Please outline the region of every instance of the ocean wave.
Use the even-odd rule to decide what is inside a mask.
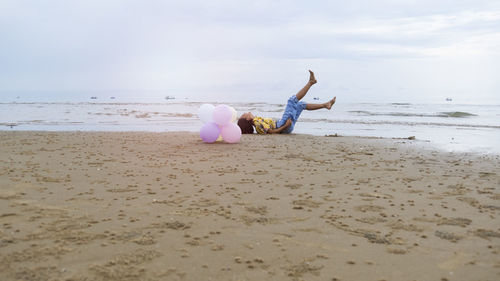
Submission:
[[[190,118],[197,117],[197,115],[196,114],[188,113],[164,113],[160,115],[164,117],[175,117]]]
[[[453,112],[441,112],[439,115],[439,117],[447,117],[462,118],[467,117],[476,116],[478,115],[466,112],[455,111]]]
[[[59,121],[39,120],[22,120],[24,121],[8,122],[0,122],[0,126],[15,127],[15,126],[28,125],[77,125],[86,124],[86,122],[78,121]]]
[[[391,105],[397,105],[397,106],[401,105],[405,106],[409,106],[412,104],[410,103],[391,103]]]
[[[472,113],[456,111],[448,112],[441,112],[432,114],[426,113],[419,113],[397,112],[376,112],[357,110],[359,111],[347,111],[351,113],[364,116],[385,116],[408,117],[440,117],[449,118],[447,117],[456,118],[465,118],[475,116],[479,116]]]
[[[303,122],[314,122],[337,123],[353,124],[374,125],[390,125],[413,126],[439,126],[450,127],[473,128],[500,129],[500,126],[496,125],[469,124],[448,123],[434,122],[419,122],[399,121],[377,120],[343,120],[321,119],[315,119],[301,118],[300,121]]]

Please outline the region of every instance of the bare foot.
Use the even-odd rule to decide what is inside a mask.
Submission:
[[[334,97],[334,98],[325,104],[326,107],[329,111],[335,102],[336,100],[336,97]]]
[[[308,83],[311,85],[315,85],[313,84],[317,83],[317,81],[314,75],[314,73],[310,70],[309,69],[310,77]]]

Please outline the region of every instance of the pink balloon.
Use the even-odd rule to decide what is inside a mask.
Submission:
[[[220,134],[220,130],[216,123],[212,123],[214,122],[211,122],[204,124],[200,130],[200,136],[202,140],[206,143],[211,143],[215,142],[218,138]]]
[[[240,140],[242,133],[240,128],[237,124],[233,123],[230,123],[222,127],[221,132],[222,136],[224,140],[225,141],[229,143],[236,143]]]
[[[213,118],[214,122],[221,126],[224,126],[231,122],[232,115],[232,111],[230,107],[226,105],[219,105],[215,107],[213,114]]]

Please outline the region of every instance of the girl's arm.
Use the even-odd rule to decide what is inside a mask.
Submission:
[[[269,134],[276,134],[280,133],[284,130],[291,126],[292,122],[291,119],[288,119],[284,125],[278,128],[274,129],[270,129],[266,132]]]

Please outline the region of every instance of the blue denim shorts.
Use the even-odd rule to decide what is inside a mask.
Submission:
[[[282,117],[277,123],[277,128],[278,128],[284,125],[288,119],[291,119],[292,123],[293,124],[281,133],[290,133],[294,130],[294,126],[299,117],[301,113],[306,107],[307,103],[299,101],[296,96],[297,95],[293,95],[293,96],[289,98],[284,113]]]

